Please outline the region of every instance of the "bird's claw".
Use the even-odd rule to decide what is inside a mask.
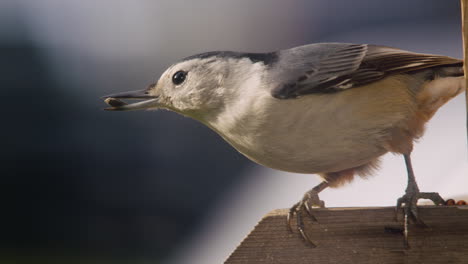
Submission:
[[[312,241],[305,231],[305,227],[303,219],[303,212],[305,211],[314,222],[317,222],[317,218],[313,215],[312,210],[313,207],[317,207],[324,208],[325,206],[324,202],[319,199],[318,192],[312,189],[304,194],[304,197],[297,203],[292,206],[289,211],[287,216],[287,220],[289,231],[293,232],[292,218],[296,215],[297,229],[301,237],[308,245],[312,247],[317,247]]]
[[[427,199],[432,201],[436,205],[445,205],[446,203],[444,199],[436,192],[421,192],[418,191],[414,192],[408,192],[397,200],[396,213],[396,218],[398,215],[398,211],[404,206],[404,213],[409,217],[419,223],[423,223],[419,218],[417,208],[417,203],[419,199]]]
[[[398,222],[398,212],[403,206],[404,216],[404,246],[407,250],[409,248],[408,237],[408,226],[410,218],[418,224],[427,227],[424,223],[419,217],[418,212],[417,203],[419,199],[427,199],[432,201],[436,205],[445,205],[445,200],[437,193],[433,192],[427,193],[423,192],[419,192],[419,190],[412,191],[407,191],[406,194],[401,197],[397,200],[397,204],[395,213],[395,217]]]

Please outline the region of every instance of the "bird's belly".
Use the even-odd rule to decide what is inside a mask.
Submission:
[[[300,173],[309,173],[332,172],[338,171],[363,165],[371,161],[387,152],[381,145],[378,138],[367,135],[354,136],[352,140],[331,134],[318,137],[313,136],[319,133],[323,133],[323,131],[316,131],[312,128],[297,128],[281,134],[271,133],[264,133],[258,136],[252,136],[248,145],[244,142],[239,142],[234,139],[226,139],[230,144],[240,152],[253,161],[270,168],[291,172]]]
[[[257,97],[245,107],[240,107],[217,119],[224,122],[211,126],[235,148],[253,161],[271,168],[292,172],[307,173],[334,172],[363,165],[374,160],[388,151],[387,145],[393,129],[402,126],[417,107],[413,97],[405,86],[397,79],[388,79],[386,84],[380,89],[371,85],[331,94],[311,95],[289,100],[278,100],[269,96]]]
[[[313,107],[305,108],[311,110],[305,112],[299,110],[295,107],[290,108],[286,105],[281,108],[287,111],[287,115],[279,113],[271,112],[261,120],[257,120],[254,124],[245,123],[242,130],[234,134],[229,133],[222,135],[231,145],[250,159],[265,166],[280,170],[299,173],[314,173],[338,171],[363,165],[382,155],[388,151],[383,147],[386,135],[384,126],[377,124],[371,119],[363,122],[349,116],[351,112],[345,111],[338,111],[324,108],[319,111]]]

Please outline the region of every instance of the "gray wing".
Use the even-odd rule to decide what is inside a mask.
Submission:
[[[393,74],[406,73],[428,68],[445,65],[462,66],[462,60],[444,56],[416,53],[388,47],[363,44],[322,43],[309,45],[279,52],[279,63],[273,70],[272,80],[276,85],[271,92],[275,98],[282,99],[295,98],[302,95],[316,93],[333,93],[360,86],[379,80]]]

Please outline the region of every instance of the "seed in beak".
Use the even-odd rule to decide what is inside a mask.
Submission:
[[[118,99],[109,97],[104,100],[107,104],[113,107],[120,107],[125,105],[128,104]]]

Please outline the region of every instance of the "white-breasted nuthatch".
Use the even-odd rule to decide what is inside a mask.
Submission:
[[[319,174],[324,181],[305,194],[302,200],[292,207],[289,214],[289,221],[294,214],[297,218],[298,229],[304,239],[314,245],[304,231],[302,213],[305,209],[312,215],[309,207],[325,205],[318,197],[319,192],[328,187],[337,187],[352,180],[355,175],[366,176],[377,167],[379,157],[388,152],[403,154],[408,172],[408,185],[405,195],[398,200],[397,209],[404,204],[405,222],[405,246],[407,242],[407,219],[411,217],[419,221],[416,203],[421,198],[430,199],[437,204],[443,204],[444,200],[436,193],[423,193],[419,191],[412,169],[410,155],[413,148],[413,141],[422,135],[425,124],[443,104],[464,90],[464,80],[461,60],[444,56],[415,53],[388,47],[363,44],[318,43],[267,53],[209,52],[186,58],[168,68],[156,83],[141,91],[115,94],[104,97],[111,107],[107,110],[167,109],[198,120],[219,134],[236,149],[250,159],[267,167],[290,172]],[[119,100],[123,98],[144,100],[136,103],[128,104]]]

